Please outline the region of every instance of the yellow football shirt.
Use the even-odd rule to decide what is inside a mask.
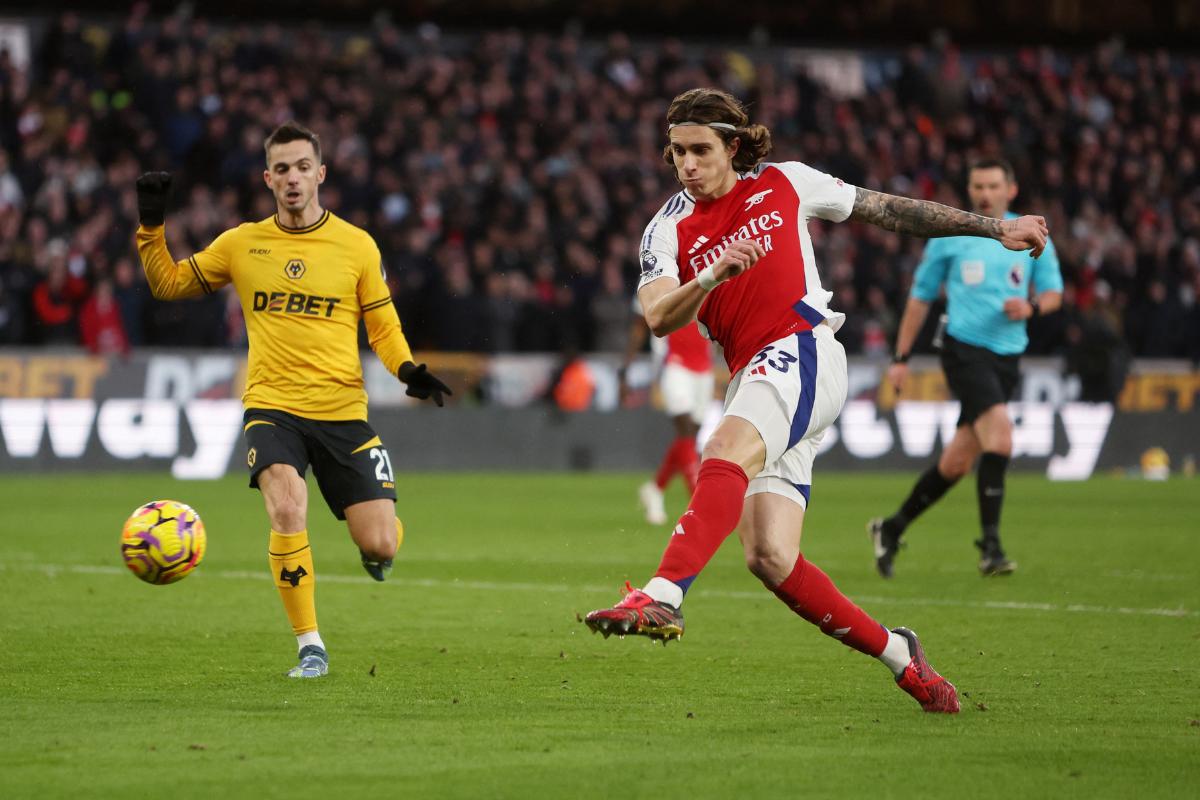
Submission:
[[[212,293],[231,282],[239,296],[249,339],[247,383],[242,403],[248,408],[276,409],[317,420],[367,419],[367,401],[358,346],[358,322],[364,319],[370,344],[392,374],[412,356],[386,284],[379,250],[368,233],[325,210],[317,223],[302,229],[286,229],[273,217],[225,231],[208,248],[176,263],[167,249],[163,227],[138,227],[136,242],[153,294],[160,299],[178,299]]]

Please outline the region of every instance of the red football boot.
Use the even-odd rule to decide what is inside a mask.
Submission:
[[[960,707],[956,688],[948,681],[936,672],[926,660],[922,647],[915,633],[907,628],[901,627],[891,631],[907,639],[911,660],[896,681],[901,688],[919,702],[925,712],[932,713],[959,713]]]
[[[661,640],[665,645],[669,640],[680,638],[683,633],[684,619],[679,609],[653,599],[640,590],[635,589],[626,581],[623,599],[614,607],[591,611],[584,619],[585,624],[594,632],[600,632],[607,638],[610,634],[625,635],[643,635],[655,640]]]

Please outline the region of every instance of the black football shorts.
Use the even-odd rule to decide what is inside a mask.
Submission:
[[[250,488],[258,488],[258,473],[272,464],[283,463],[292,465],[303,478],[310,463],[321,492],[329,508],[338,519],[345,520],[345,507],[364,501],[384,498],[396,501],[394,476],[388,452],[367,422],[360,420],[334,421],[312,420],[277,410],[247,409],[244,415],[244,432],[247,448],[246,462],[250,472]]]
[[[1019,383],[1019,355],[999,355],[985,348],[969,345],[946,334],[941,356],[942,365],[950,391],[961,402],[961,411],[957,426],[970,425],[985,411],[995,405],[1007,403],[1012,398]]]

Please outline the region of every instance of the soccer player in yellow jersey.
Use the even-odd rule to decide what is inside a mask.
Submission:
[[[395,512],[394,474],[387,450],[367,422],[367,402],[358,347],[358,320],[364,320],[371,346],[389,370],[407,385],[407,394],[441,404],[450,390],[421,364],[415,364],[387,287],[379,250],[369,234],[332,214],[319,203],[318,188],[326,176],[318,135],[292,121],[275,129],[265,141],[267,166],[263,178],[278,202],[275,216],[225,231],[206,249],[178,262],[168,252],[163,228],[171,175],[148,172],[137,180],[140,225],[135,239],[153,295],[160,299],[179,299],[211,293],[232,282],[242,304],[249,342],[244,428],[251,487],[261,490],[270,524],[269,565],[298,642],[299,664],[287,673],[292,677],[320,677],[328,672],[328,656],[317,627],[314,593],[314,570],[307,532],[307,487],[304,476],[310,463],[326,503],[337,518],[345,520],[366,569],[375,580],[384,581],[404,532]]]

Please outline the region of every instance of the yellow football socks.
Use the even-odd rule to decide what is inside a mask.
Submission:
[[[290,534],[283,534],[272,530],[270,534],[269,555],[270,568],[289,620],[296,635],[318,630],[315,606],[315,578],[313,560],[306,530]]]

